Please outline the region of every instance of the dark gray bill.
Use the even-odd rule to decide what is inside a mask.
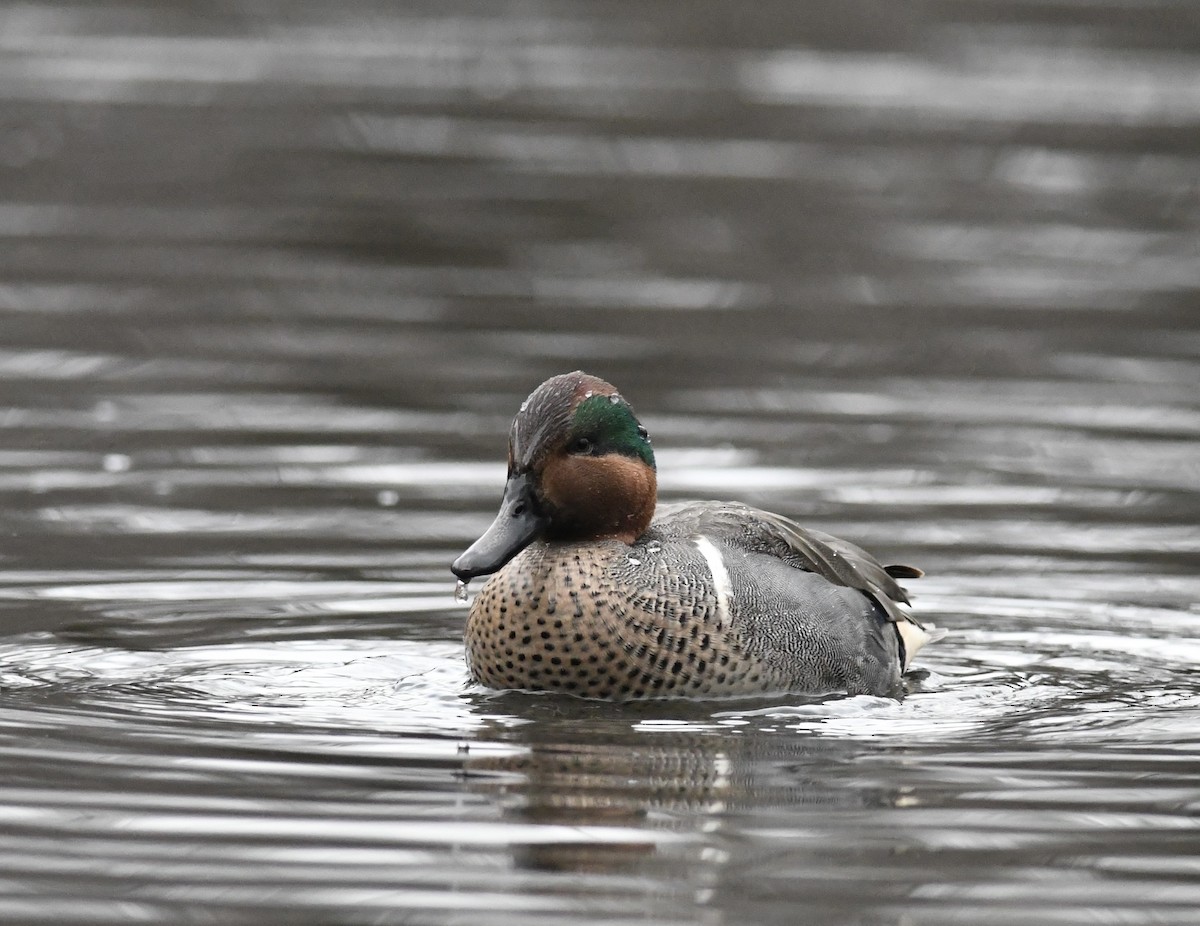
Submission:
[[[483,535],[453,562],[451,570],[464,583],[478,576],[489,574],[499,569],[528,545],[545,526],[546,520],[539,512],[532,484],[527,473],[508,478],[499,512],[493,522]]]

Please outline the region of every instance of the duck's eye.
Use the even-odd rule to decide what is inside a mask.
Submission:
[[[638,425],[637,430],[639,437],[643,440],[648,443],[650,442],[650,438],[647,430],[643,425]]]
[[[573,454],[586,454],[590,453],[593,447],[592,441],[585,437],[580,437],[573,441],[568,448],[569,452]]]

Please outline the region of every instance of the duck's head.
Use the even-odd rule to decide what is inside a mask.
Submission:
[[[631,408],[611,384],[579,371],[552,377],[537,388],[521,406],[509,433],[507,481],[499,513],[487,531],[452,564],[452,572],[463,581],[496,571],[535,540],[575,541],[616,540],[631,543],[648,528],[656,505],[656,469],[650,439]]]

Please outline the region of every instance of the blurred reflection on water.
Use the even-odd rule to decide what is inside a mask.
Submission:
[[[1193,923],[1200,901],[1197,821],[1200,503],[1200,23],[1192,3],[715,3],[247,3],[27,3],[0,10],[0,607],[0,920],[64,923],[175,922],[200,916],[261,922],[530,923]],[[919,612],[952,629],[903,703],[871,698],[613,706],[468,688],[448,562],[490,521],[503,475],[503,436],[516,405],[545,376],[580,366],[617,382],[654,433],[664,497],[732,497],[784,512],[929,572],[914,588]]]

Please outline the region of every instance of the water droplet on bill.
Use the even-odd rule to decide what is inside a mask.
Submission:
[[[455,602],[465,603],[469,600],[468,587],[468,583],[460,579],[457,581],[454,593]]]

